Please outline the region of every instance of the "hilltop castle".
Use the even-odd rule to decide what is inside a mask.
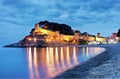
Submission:
[[[9,45],[5,46],[8,47],[22,47],[35,46],[33,47],[41,46],[39,47],[44,46],[59,46],[72,45],[87,44],[102,44],[117,43],[120,41],[120,37],[119,36],[120,32],[119,30],[117,34],[115,33],[113,33],[112,36],[111,36],[104,38],[103,36],[102,38],[100,33],[97,33],[97,35],[92,35],[86,32],[82,33],[81,34],[79,30],[72,30],[71,27],[65,24],[60,24],[52,22],[44,21],[42,21],[40,22],[34,25],[36,26],[31,30],[30,35],[28,35],[23,39],[21,40],[17,43],[16,43]]]
[[[78,40],[83,40],[87,42],[88,40],[88,42],[91,41],[95,41],[102,42],[106,41],[106,38],[104,38],[100,37],[100,33],[97,34],[97,36],[91,36],[87,33],[86,33],[83,35],[82,36],[78,30],[76,31],[72,31],[72,28],[71,30],[69,26],[68,28],[70,29],[68,30],[74,33],[69,33],[71,32],[67,33],[67,31],[64,35],[63,30],[57,30],[61,28],[59,27],[60,28],[56,28],[57,26],[55,27],[53,23],[54,28],[50,28],[53,26],[48,27],[50,26],[46,24],[42,24],[42,28],[40,24],[41,23],[37,23],[31,32],[31,35],[26,37],[26,38],[24,39],[29,40],[25,43],[29,45],[30,44],[39,44],[39,42],[41,46],[41,44],[44,45],[50,46],[53,45],[63,45],[76,44],[80,44],[82,43]],[[66,27],[62,26],[61,29],[62,27],[66,28]],[[55,31],[54,27],[55,28],[57,29]],[[68,34],[70,35],[67,35]]]

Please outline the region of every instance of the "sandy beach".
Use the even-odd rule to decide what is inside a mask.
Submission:
[[[120,64],[119,66],[120,62],[120,44],[107,44],[103,45],[89,45],[90,48],[91,47],[101,47],[106,48],[106,51],[101,54],[100,55],[93,58],[89,60],[81,65],[79,65],[73,68],[68,70],[56,77],[54,78],[75,78],[80,79],[78,78],[82,79],[80,78],[85,79],[96,79],[100,78],[105,79],[114,79],[112,78],[119,79],[120,77]],[[83,46],[79,46],[81,47],[88,46],[88,45],[81,45]]]

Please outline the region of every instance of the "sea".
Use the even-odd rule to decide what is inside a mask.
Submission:
[[[87,61],[91,58],[99,54],[105,50],[106,49],[101,48],[89,47],[80,47],[72,46],[54,47],[38,47],[40,48],[32,47],[21,48],[15,47],[3,47],[3,46],[17,42],[22,39],[27,35],[28,35],[30,31],[33,28],[29,27],[30,28],[26,27],[23,28],[19,27],[17,28],[15,27],[10,28],[12,29],[8,28],[0,28],[3,30],[0,30],[0,79],[5,78],[15,79],[19,78],[24,79],[22,78],[29,79],[37,79],[44,78],[46,79],[53,78],[58,75],[61,74],[69,69],[81,64]]]

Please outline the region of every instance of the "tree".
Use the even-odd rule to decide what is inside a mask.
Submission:
[[[88,36],[88,34],[89,33],[85,32],[81,35],[86,36]]]
[[[117,33],[117,36],[120,37],[120,28]]]
[[[30,33],[30,34],[34,34],[35,30],[34,28],[33,28]]]
[[[79,45],[88,44],[88,41],[83,39],[79,39],[78,45],[79,43]]]
[[[75,30],[74,33],[75,35],[75,33],[80,34],[80,31],[79,30]]]

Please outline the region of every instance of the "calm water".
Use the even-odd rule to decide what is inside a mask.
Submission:
[[[0,51],[0,78],[31,78],[29,79],[38,78],[51,78],[67,70],[68,69],[73,67],[83,62],[88,60],[90,58],[95,56],[105,50],[101,48],[92,48],[84,47],[86,48],[72,47],[56,47],[38,48],[34,48],[28,47],[30,48],[1,48]]]
[[[11,27],[7,27],[7,28],[0,27],[3,30],[0,30],[0,79],[3,78],[25,78],[29,79],[38,78],[51,78],[65,71],[70,68],[75,66],[85,61],[86,61],[92,57],[96,56],[96,55],[101,53],[105,49],[97,48],[91,48],[85,47],[87,48],[71,47],[58,47],[36,48],[3,48],[2,46],[12,43],[13,43],[21,39],[29,32],[31,28],[26,27],[19,27],[19,29],[16,27],[13,28],[15,29],[11,29]]]

